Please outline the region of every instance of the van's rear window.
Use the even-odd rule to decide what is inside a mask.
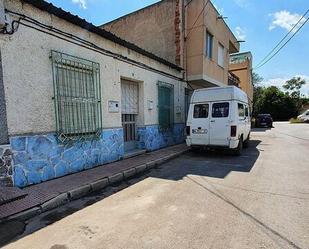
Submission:
[[[212,117],[217,118],[228,117],[229,115],[229,104],[228,102],[224,102],[222,103],[214,103],[212,106]]]
[[[208,117],[209,109],[209,105],[207,104],[198,104],[194,105],[194,110],[193,117],[196,118],[206,118]]]

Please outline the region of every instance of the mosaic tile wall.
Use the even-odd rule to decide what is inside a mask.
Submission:
[[[1,185],[6,186],[12,186],[13,184],[13,176],[12,178],[13,172],[12,152],[10,146],[11,145],[0,145],[0,188],[1,186]]]
[[[184,142],[185,138],[184,134],[185,124],[174,124],[174,125],[173,129],[167,130],[160,130],[160,129],[159,125],[143,126],[145,127],[138,127],[137,131],[139,143],[139,148],[141,149],[145,149],[148,151],[152,151],[169,146],[177,144]]]
[[[14,185],[20,187],[35,184],[59,177],[69,174],[74,173],[100,165],[119,160],[124,157],[123,128],[116,129],[109,129],[103,130],[99,138],[84,141],[72,142],[64,145],[58,141],[55,134],[10,137],[10,142],[13,155],[14,167]]]

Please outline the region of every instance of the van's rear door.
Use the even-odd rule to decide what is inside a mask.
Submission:
[[[223,146],[228,146],[229,144],[230,130],[230,115],[231,110],[229,102],[213,102],[211,106],[210,121],[210,133],[209,137],[210,141],[210,145]]]
[[[209,143],[209,104],[207,103],[195,103],[193,107],[193,114],[191,126],[191,136],[192,144],[199,145],[208,145]]]

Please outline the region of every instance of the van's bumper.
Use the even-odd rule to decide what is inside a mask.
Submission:
[[[198,144],[194,143],[190,137],[189,136],[186,140],[186,142],[187,146],[192,147],[201,147],[218,148],[223,148],[236,149],[238,147],[239,139],[230,139],[229,144],[228,146],[221,146],[209,144]]]
[[[229,147],[232,149],[236,149],[237,148],[239,143],[239,139],[230,139]]]

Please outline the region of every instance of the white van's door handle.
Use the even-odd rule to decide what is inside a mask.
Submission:
[[[215,122],[215,120],[211,120],[210,122]]]

